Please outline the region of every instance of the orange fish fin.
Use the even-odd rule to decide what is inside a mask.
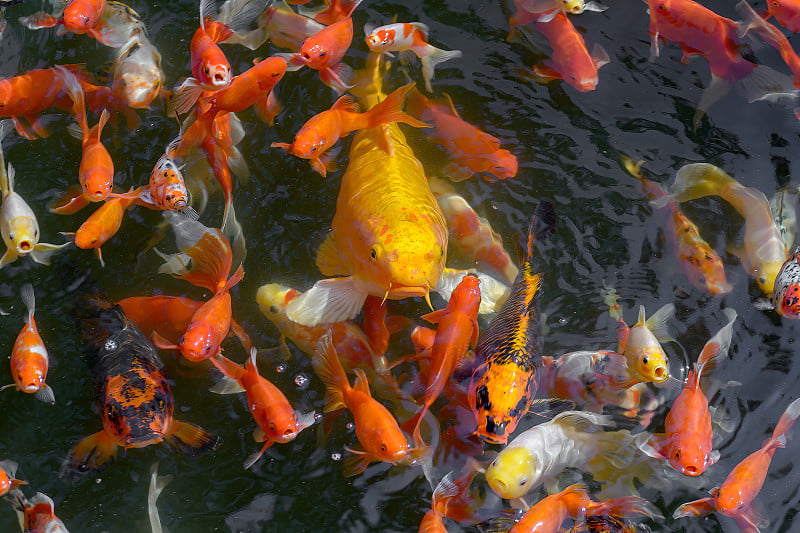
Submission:
[[[86,475],[90,475],[99,471],[116,458],[118,445],[105,431],[100,431],[85,438],[71,449],[61,471],[61,476],[73,480]]]
[[[356,368],[353,372],[357,375],[355,381],[353,385],[353,389],[357,390],[371,397],[369,385],[367,377],[364,371],[360,368]]]
[[[372,455],[364,451],[345,447],[346,450],[354,455],[348,457],[344,459],[344,464],[343,475],[346,477],[351,477],[363,473],[364,471],[370,463],[376,460]]]
[[[360,112],[360,108],[358,103],[349,95],[344,95],[337,99],[330,109],[333,110],[348,111],[346,112],[356,113]]]
[[[169,341],[156,331],[153,331],[152,336],[152,341],[155,346],[160,349],[165,350],[175,350],[179,349],[177,345]]]
[[[699,517],[713,512],[717,509],[713,498],[704,498],[698,500],[686,503],[680,506],[674,511],[673,518],[692,517]]]
[[[447,93],[443,93],[443,97],[445,98],[447,106],[449,109],[451,115],[458,118],[461,118],[454,106],[452,99]]]
[[[192,268],[184,274],[176,276],[197,286],[204,287],[216,293],[221,287],[223,280],[227,279],[232,259],[232,250],[226,238],[220,232],[208,231],[200,238],[195,245],[185,251],[192,259]]]
[[[411,83],[397,89],[391,93],[381,102],[362,115],[366,123],[363,128],[377,127],[378,125],[394,122],[402,122],[415,127],[429,127],[429,124],[425,123],[402,111],[402,107],[403,101],[407,93],[414,87],[415,83]]]
[[[396,334],[404,329],[409,327],[413,324],[412,320],[404,316],[400,315],[390,315],[385,318],[385,324],[390,334]]]
[[[73,214],[84,208],[89,204],[78,187],[71,187],[60,197],[53,202],[49,208],[50,212],[58,214],[67,215]]]
[[[259,99],[253,106],[258,117],[262,120],[266,122],[269,126],[273,126],[277,115],[282,111],[282,106],[277,97],[274,90],[270,90],[266,97]]]
[[[240,365],[232,361],[220,354],[212,355],[210,359],[212,363],[223,375],[236,381],[240,381],[247,371]]]
[[[237,322],[231,318],[230,332],[238,338],[244,348],[248,353],[252,350],[253,346],[252,342],[248,334],[244,330],[242,326]]]
[[[315,356],[312,361],[312,365],[320,378],[326,385],[326,397],[324,411],[327,412],[335,411],[345,407],[343,392],[350,387],[347,377],[332,342],[330,333],[326,333],[317,344],[315,348]]]
[[[479,327],[477,321],[473,321],[472,326],[473,326],[472,331],[472,333],[470,339],[470,345],[469,343],[470,348],[475,349],[477,342],[479,334]]]
[[[431,323],[437,323],[444,319],[448,315],[446,308],[431,312],[421,316],[421,318]]]
[[[349,83],[352,79],[353,75],[351,68],[343,63],[338,63],[330,67],[319,70],[319,74],[321,81],[341,94],[354,87],[354,86]]]
[[[26,27],[33,30],[56,27],[61,23],[61,19],[44,12],[38,12],[31,15],[19,18],[19,22]]]
[[[665,449],[669,441],[669,437],[665,434],[652,434],[646,439],[642,438],[640,442],[637,442],[639,448],[642,452],[650,457],[661,460],[667,460],[667,455]],[[645,435],[643,432],[641,435]]]
[[[316,264],[324,276],[331,276],[348,275],[352,274],[352,266],[343,262],[334,238],[333,234],[328,234],[318,250],[316,260]]]
[[[533,66],[533,77],[538,81],[545,83],[558,79],[562,79],[562,75],[551,67],[550,67],[545,64],[542,64]]]
[[[181,452],[190,455],[195,455],[215,449],[222,440],[218,437],[209,433],[195,425],[173,419],[172,423],[164,440],[171,446]]]
[[[259,460],[263,454],[274,442],[274,441],[267,439],[264,445],[259,451],[252,454],[244,461],[243,466],[246,471],[248,469]]]
[[[328,165],[323,162],[321,157],[309,159],[310,166],[323,177],[327,176],[328,169]]]

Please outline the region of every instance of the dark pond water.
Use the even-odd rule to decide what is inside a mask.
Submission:
[[[548,314],[545,354],[615,347],[614,328],[600,294],[603,282],[616,286],[627,321],[633,323],[639,303],[651,312],[672,301],[678,310],[671,327],[681,347],[667,345],[673,372],[679,375],[723,322],[722,307],[738,311],[730,357],[714,372],[714,382],[741,381],[741,386],[724,389],[712,401],[726,412],[736,430],[722,437],[720,461],[695,484],[670,483],[667,490],[641,489],[668,517],[680,503],[701,497],[768,436],[786,405],[800,394],[800,368],[794,361],[799,324],[753,307],[760,294],[735,257],[725,252],[725,234],[735,234],[742,222],[728,206],[714,198],[688,206],[704,235],[723,255],[733,290],[722,298],[708,297],[689,286],[659,231],[659,219],[635,181],[619,166],[620,153],[642,160],[653,179],[668,181],[685,162],[710,162],[769,196],[792,180],[794,155],[800,146],[800,125],[789,110],[761,102],[749,104],[734,92],[722,98],[694,131],[693,110],[710,78],[707,63],[699,57],[681,65],[679,47],[666,43],[658,60],[650,63],[647,5],[638,1],[612,2],[606,13],[587,13],[573,19],[590,45],[600,43],[611,55],[596,91],[583,94],[558,81],[545,86],[517,76],[515,69],[543,60],[551,52],[543,38],[534,38],[531,47],[506,42],[508,7],[495,2],[452,0],[394,2],[366,0],[354,15],[355,28],[397,20],[427,23],[435,44],[463,51],[463,57],[439,66],[433,89],[450,94],[463,118],[501,139],[520,161],[517,178],[492,184],[476,177],[456,187],[503,237],[509,250],[541,198],[553,199],[560,218],[555,235],[545,250],[543,311]],[[36,285],[38,324],[53,360],[48,380],[58,400],[53,407],[11,390],[1,392],[0,457],[16,460],[29,489],[48,493],[71,531],[150,531],[146,519],[147,474],[153,461],[174,478],[159,500],[160,515],[168,531],[414,531],[430,502],[430,488],[418,469],[377,465],[355,480],[342,477],[342,464],[330,458],[356,439],[341,423],[326,447],[318,448],[314,431],[306,431],[290,444],[276,445],[248,472],[241,461],[257,449],[244,397],[211,395],[209,374],[175,375],[176,416],[220,435],[225,441],[214,453],[198,458],[180,457],[161,445],[128,452],[98,477],[73,485],[60,480],[58,470],[69,449],[83,437],[100,429],[100,419],[91,397],[91,374],[70,307],[75,294],[68,284],[87,271],[115,298],[159,292],[203,297],[187,284],[156,273],[160,261],[152,251],[138,256],[162,216],[134,207],[117,237],[103,247],[105,270],[88,251],[71,249],[47,268],[24,259],[0,271],[0,308],[11,312],[0,320],[0,340],[9,352],[25,314],[17,292],[26,281]],[[334,213],[340,171],[323,180],[304,162],[268,145],[289,139],[310,116],[331,106],[335,95],[309,70],[287,74],[277,90],[285,108],[274,128],[267,127],[250,112],[240,114],[247,134],[241,147],[253,175],[249,182],[235,185],[235,202],[248,242],[245,280],[234,289],[234,313],[261,348],[277,346],[279,333],[259,312],[254,293],[263,283],[280,282],[305,291],[320,277],[313,260]],[[50,138],[28,143],[14,134],[2,144],[6,157],[17,169],[17,188],[38,213],[44,242],[58,242],[58,231],[74,231],[86,215],[60,216],[49,214],[44,206],[75,181],[80,159],[79,143],[65,134],[66,115],[55,120]],[[61,63],[85,62],[96,69],[111,59],[110,51],[85,36],[56,37],[53,30],[30,32],[16,22],[17,17],[48,7],[33,0],[6,10],[9,23],[0,48],[0,77]],[[142,184],[178,127],[154,104],[135,133],[122,128],[106,136],[121,188]],[[189,41],[199,21],[196,1],[134,2],[162,56],[168,86],[189,73]],[[773,531],[797,531],[792,521],[800,502],[800,471],[794,468],[797,442],[777,452],[758,502]],[[308,358],[297,351],[280,374],[273,363],[262,363],[262,370],[300,410],[322,409],[323,386],[313,375]],[[709,519],[670,521],[650,525],[654,531],[734,531],[732,521],[712,515]],[[436,175],[447,160],[443,152],[412,131],[410,141],[429,174]],[[277,50],[266,45],[254,53],[232,45],[225,49],[236,73]],[[222,194],[214,193],[202,221],[217,226],[223,206]],[[360,30],[345,61],[358,67],[367,55]],[[753,43],[759,61],[786,72],[775,51]],[[392,303],[392,311],[418,317],[426,307],[420,302]],[[1,506],[0,531],[17,528],[11,507]],[[705,2],[721,15],[736,18],[732,1]],[[226,341],[226,354],[240,361],[245,357],[237,343]],[[389,355],[401,355],[409,343],[399,339]],[[295,386],[296,375],[313,377],[306,388]],[[403,76],[394,71],[391,84],[401,85]],[[0,382],[12,381],[4,368]],[[340,167],[346,165],[346,141]]]

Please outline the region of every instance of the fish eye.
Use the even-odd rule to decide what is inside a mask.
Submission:
[[[519,485],[522,486],[524,486],[527,482],[527,477],[521,480]]]
[[[440,247],[440,257],[444,257],[445,251],[443,247]]]
[[[766,281],[766,277],[762,276],[761,275],[758,279],[759,283],[765,283]]]
[[[269,426],[269,430],[271,431],[275,431],[276,428],[274,423],[270,423]]]
[[[157,403],[158,408],[161,410],[163,410],[165,406],[165,402],[163,399],[159,399]]]
[[[278,306],[276,305],[271,305],[269,309],[270,313],[278,314]]]
[[[645,365],[649,364],[648,363],[648,359],[649,358],[645,357],[642,359],[642,363]]]
[[[380,448],[381,452],[385,452],[387,451],[387,447],[386,444],[381,444]]]
[[[280,76],[280,72],[275,72],[271,75],[274,77],[276,77]]]
[[[324,57],[326,56],[326,52],[321,52],[319,55],[319,57]]]
[[[370,256],[371,260],[376,261],[377,259],[377,250],[375,246],[373,246],[370,250]]]
[[[675,458],[680,458],[680,450],[676,450],[675,453]]]
[[[10,232],[8,236],[11,241],[15,240],[14,239],[14,235],[15,234],[11,233]]]
[[[204,66],[203,72],[205,75],[209,75],[210,74],[210,70],[208,66],[206,66],[205,68]]]

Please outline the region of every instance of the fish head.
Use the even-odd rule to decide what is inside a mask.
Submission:
[[[306,159],[312,159],[320,157],[325,151],[326,140],[324,136],[319,135],[318,130],[311,128],[305,128],[298,133],[287,151],[295,156]]]
[[[279,443],[285,443],[294,440],[300,431],[296,414],[291,408],[287,409],[271,409],[268,419],[264,421],[262,430],[268,439]]]
[[[527,412],[532,396],[531,385],[533,370],[525,369],[512,362],[508,364],[494,364],[486,362],[477,367],[470,382],[468,401],[477,422],[476,434],[486,442],[494,444],[505,444],[522,417]]]
[[[391,51],[390,48],[395,44],[396,33],[395,29],[384,27],[374,29],[369,35],[366,36],[366,43],[371,50],[378,51]]]
[[[147,72],[136,70],[125,72],[115,79],[114,86],[114,93],[121,95],[127,105],[132,108],[141,109],[148,109],[152,103],[159,95],[161,91],[163,80],[163,72],[158,68],[154,68]]]
[[[733,287],[728,283],[723,264],[721,258],[712,248],[692,246],[680,254],[681,263],[684,267],[684,271],[691,283],[705,292],[713,296],[718,296],[729,293]]]
[[[75,234],[75,244],[78,248],[85,249],[97,248],[102,245],[102,229],[101,225],[91,220],[86,220],[78,229]]]
[[[593,69],[593,73],[589,74],[586,73],[582,74],[577,71],[569,71],[562,73],[564,80],[578,90],[582,92],[589,92],[595,90],[599,82],[599,77],[596,69]]]
[[[392,463],[396,463],[404,459],[409,451],[408,440],[390,414],[391,421],[387,419],[385,424],[376,423],[377,431],[372,432],[375,438],[374,445],[364,444],[370,448],[381,461]]]
[[[518,165],[517,158],[509,151],[505,149],[501,149],[487,156],[488,162],[488,167],[485,171],[489,172],[499,179],[506,179],[515,177],[518,171]]]
[[[92,9],[91,6],[87,6],[87,2],[80,1],[68,3],[63,12],[62,17],[62,21],[65,28],[71,32],[77,34],[84,34],[96,24],[101,14]]]
[[[584,0],[563,0],[564,9],[567,13],[575,15],[583,13],[585,8],[585,4]]]
[[[633,374],[642,381],[646,382],[661,383],[669,379],[669,370],[667,356],[658,340],[645,322],[642,314],[639,321],[630,328],[630,332],[624,353]]]
[[[82,176],[81,182],[84,197],[91,202],[100,202],[106,200],[112,191],[113,185],[113,176],[104,170],[97,170],[89,171],[86,175]]]
[[[39,240],[39,228],[35,216],[20,215],[14,217],[9,220],[2,220],[3,237],[7,245],[14,249],[18,255],[24,255],[33,251]]]
[[[168,388],[165,377],[161,372],[143,365],[132,365],[118,374],[107,376],[104,384],[103,405],[103,428],[113,440],[123,447],[143,447],[161,442],[171,426],[174,406],[171,392]]]
[[[733,517],[741,516],[749,507],[752,499],[755,495],[748,475],[748,480],[734,478],[732,485],[727,479],[720,488],[712,489],[711,493],[714,499],[717,511],[726,516]],[[747,484],[743,487],[743,481]]]
[[[36,357],[29,361],[22,362],[14,368],[14,377],[17,387],[22,391],[26,393],[35,393],[41,389],[45,383],[47,368],[47,362],[39,357]]]
[[[282,331],[284,331],[284,327],[289,324],[289,320],[286,314],[286,307],[289,302],[301,294],[300,292],[280,284],[267,284],[260,287],[257,292],[256,300],[262,313]]]
[[[677,471],[685,475],[695,477],[701,475],[710,466],[716,462],[718,452],[713,452],[701,443],[697,442],[674,442],[667,451],[667,459],[671,466]]]
[[[166,209],[171,210],[181,210],[188,206],[188,192],[185,185],[181,183],[172,183],[161,188],[160,193],[156,198],[157,203]]]
[[[480,281],[474,274],[466,274],[453,291],[448,304],[448,308],[455,309],[470,315],[473,313],[477,316],[481,300]]]
[[[778,276],[784,264],[784,261],[778,262],[774,261],[765,263],[762,265],[757,274],[756,281],[764,295],[772,295],[775,287]]]
[[[195,64],[193,64],[193,74],[199,83],[205,90],[214,91],[220,90],[229,86],[232,80],[232,74],[230,64],[222,51],[217,47],[212,54],[211,51],[203,57]]]
[[[527,448],[519,446],[511,446],[502,450],[487,468],[485,472],[486,481],[495,493],[505,499],[519,498],[529,492],[534,483],[537,465],[536,457]]]
[[[179,350],[184,357],[191,361],[195,362],[204,361],[219,351],[219,346],[215,338],[213,327],[205,322],[193,322],[188,326],[186,331],[177,344]]]
[[[309,67],[316,70],[322,69],[331,64],[332,51],[331,48],[325,40],[312,36],[305,41],[302,46],[299,53],[302,60]]]

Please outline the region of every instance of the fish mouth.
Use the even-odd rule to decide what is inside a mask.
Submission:
[[[428,284],[420,285],[404,285],[394,282],[390,282],[383,299],[400,299],[414,297],[424,297],[430,307],[430,296],[429,296],[431,288]]]
[[[24,240],[19,242],[17,246],[17,250],[19,254],[29,253],[33,250],[34,246],[32,242],[28,240]]]

